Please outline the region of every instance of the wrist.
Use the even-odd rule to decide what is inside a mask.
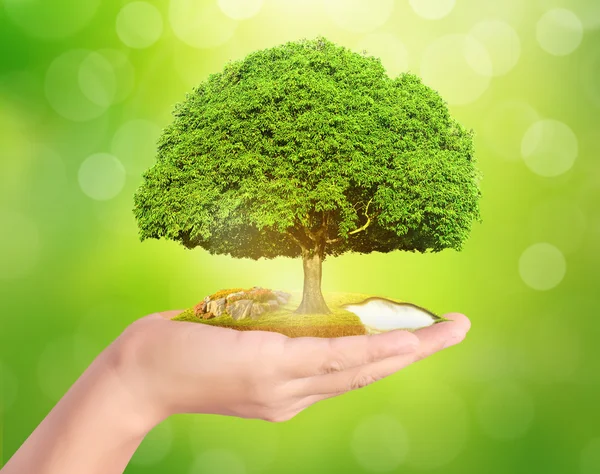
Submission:
[[[151,389],[153,385],[149,379],[152,375],[140,356],[143,352],[144,345],[148,344],[144,330],[133,323],[101,354],[98,370],[101,371],[106,382],[118,396],[121,404],[127,408],[131,425],[134,429],[148,431],[172,414],[165,405]]]
[[[92,370],[97,373],[99,387],[111,397],[112,410],[122,416],[123,427],[128,429],[133,435],[140,434],[145,434],[169,416],[166,412],[159,407],[143,389],[140,374],[131,368],[126,357],[122,353],[123,348],[118,344],[111,344],[97,360],[98,364]]]
[[[118,371],[119,352],[118,344],[113,343],[98,356],[67,392],[18,451],[5,466],[7,474],[26,472],[35,472],[41,474],[77,474],[82,472],[93,474],[122,472],[144,437],[161,419],[159,413],[149,404],[135,396],[122,381]]]

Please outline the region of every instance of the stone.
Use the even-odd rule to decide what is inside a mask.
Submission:
[[[244,291],[240,291],[238,292],[232,293],[226,296],[226,300],[228,301],[233,298],[240,296],[242,296],[246,293]]]
[[[200,315],[206,312],[206,308],[207,304],[205,301],[201,301],[201,302],[197,304],[194,308],[194,312],[196,316]]]
[[[277,301],[280,305],[284,305],[287,304],[287,299],[281,296],[277,296]]]
[[[231,316],[234,320],[238,320],[243,319],[249,316],[253,305],[253,301],[245,299],[236,301],[228,305],[227,311]]]
[[[280,290],[271,290],[259,286],[255,286],[250,289],[237,291],[219,299],[211,300],[209,295],[200,302],[194,306],[194,314],[199,318],[210,319],[221,316],[225,313],[231,315],[234,320],[248,318],[257,319],[265,313],[277,311],[281,305],[286,305],[291,298],[291,294]],[[270,299],[265,302],[268,297]]]
[[[212,313],[216,316],[220,316],[225,310],[226,303],[226,299],[225,298],[221,298],[221,299],[210,301],[207,306],[206,311]]]
[[[286,302],[282,304],[284,304],[288,302],[292,294],[278,290],[274,290],[273,293],[277,296],[278,300],[280,299],[284,301]]]
[[[250,314],[251,319],[255,320],[259,319],[261,315],[265,312],[265,307],[261,304],[254,303],[251,307]]]

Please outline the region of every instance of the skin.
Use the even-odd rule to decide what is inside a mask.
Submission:
[[[289,338],[278,333],[257,331],[243,331],[169,320],[181,311],[169,311],[150,315],[135,321],[97,357],[1,470],[2,474],[33,472],[40,474],[121,474],[147,432],[170,415],[181,413],[216,414],[276,422],[287,421],[314,403],[366,386],[436,352],[461,342],[470,328],[470,321],[463,314],[451,313],[444,316],[450,320],[413,332],[398,330],[375,335],[334,338]]]

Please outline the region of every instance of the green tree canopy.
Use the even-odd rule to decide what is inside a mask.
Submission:
[[[141,238],[164,238],[178,241],[189,248],[200,246],[212,253],[251,258],[296,257],[310,254],[337,255],[347,252],[438,251],[447,248],[461,249],[470,232],[473,221],[480,220],[478,174],[475,165],[472,134],[451,117],[443,99],[412,73],[390,79],[379,59],[356,53],[320,38],[289,43],[250,54],[243,60],[228,63],[221,72],[211,75],[175,107],[174,119],[159,139],[156,164],[144,173],[144,182],[135,195],[135,214],[139,224]]]

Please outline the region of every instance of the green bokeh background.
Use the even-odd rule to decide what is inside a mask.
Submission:
[[[412,301],[442,313],[460,311],[472,318],[472,330],[461,344],[371,386],[318,404],[283,424],[200,415],[172,417],[148,435],[126,472],[239,473],[371,472],[436,473],[600,473],[600,436],[598,402],[600,379],[598,296],[600,253],[600,119],[600,5],[594,0],[456,0],[352,0],[152,1],[130,5],[122,1],[0,0],[0,292],[1,458],[6,461],[99,352],[133,320],[154,311],[190,307],[207,294],[223,287],[256,285],[297,290],[302,284],[301,263],[293,260],[236,260],[162,241],[139,242],[132,214],[132,194],[141,181],[141,171],[153,162],[153,147],[173,108],[192,87],[232,59],[241,58],[253,50],[320,34],[342,45],[381,56],[391,75],[406,69],[421,75],[447,99],[453,115],[476,132],[476,150],[481,172],[483,224],[476,224],[462,253],[347,255],[325,261],[323,290],[369,293]],[[97,168],[88,157],[101,153]]]

